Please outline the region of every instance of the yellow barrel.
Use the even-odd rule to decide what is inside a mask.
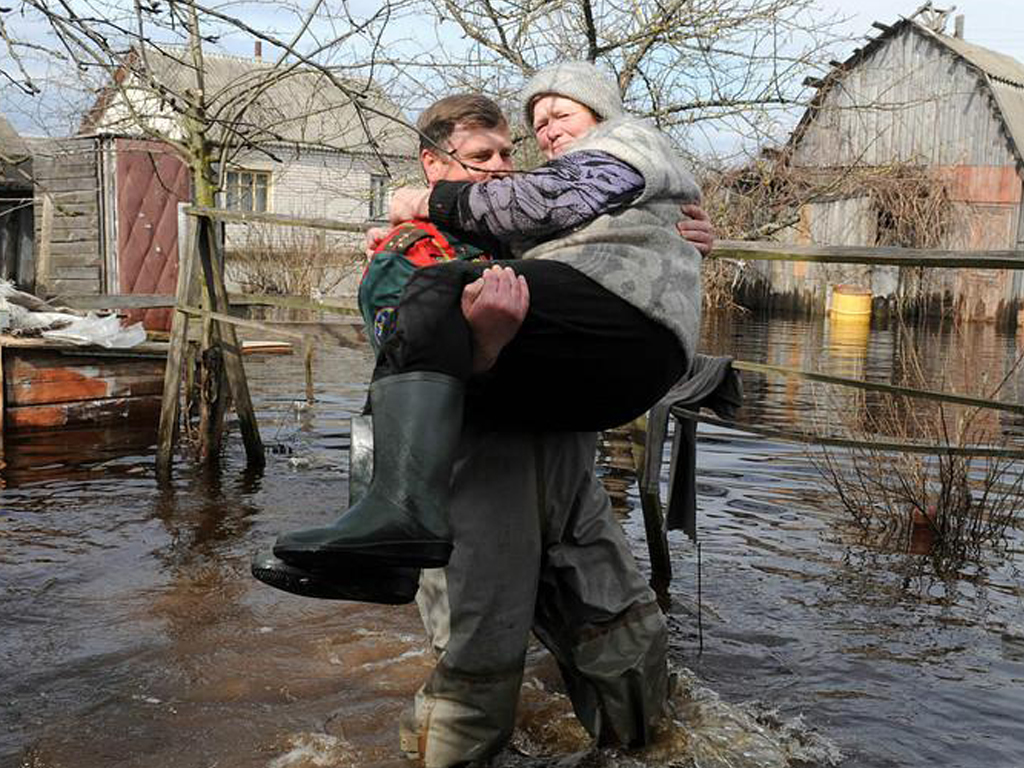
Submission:
[[[830,313],[834,318],[856,319],[870,319],[872,299],[871,290],[857,286],[841,284],[833,287],[832,300]]]

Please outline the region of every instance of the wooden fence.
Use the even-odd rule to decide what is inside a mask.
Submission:
[[[214,222],[237,222],[302,227],[332,231],[363,232],[363,226],[327,220],[189,207],[185,213],[195,221],[190,242],[181,252],[176,296],[95,297],[93,306],[145,307],[175,306],[164,382],[157,461],[158,475],[164,478],[170,470],[179,416],[183,366],[191,320],[203,321],[202,348],[220,350],[227,382],[240,422],[248,465],[261,468],[265,460],[234,328],[255,328],[271,335],[302,339],[307,349],[307,397],[311,397],[309,337],[268,323],[236,317],[229,313],[230,305],[258,304],[335,313],[353,324],[360,323],[357,310],[348,302],[329,299],[317,301],[302,297],[227,295],[224,282],[224,255]],[[713,258],[743,260],[780,260],[838,264],[891,265],[914,267],[1024,270],[1024,251],[959,252],[921,249],[799,246],[762,242],[718,241]],[[732,363],[736,369],[977,407],[992,408],[1023,414],[1024,405],[998,402],[956,394],[930,391],[827,375],[817,372],[739,360]],[[643,510],[652,556],[653,581],[666,586],[671,577],[661,504],[656,495],[643,494]],[[676,419],[691,419],[797,442],[845,446],[866,445],[861,441],[824,437],[805,432],[729,422],[677,408],[672,411]],[[961,454],[1024,458],[1024,452],[980,446],[937,446],[903,442],[870,443],[881,450],[954,455]],[[200,453],[211,460],[218,453],[225,397],[216,396],[218,410],[203,438],[209,442]],[[85,309],[91,302],[85,299],[76,305]]]

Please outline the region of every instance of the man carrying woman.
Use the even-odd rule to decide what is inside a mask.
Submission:
[[[375,441],[375,478],[366,496],[331,525],[281,535],[273,553],[292,566],[321,570],[395,566],[440,567],[447,563],[452,547],[447,515],[449,479],[464,413],[475,424],[496,430],[592,431],[622,424],[643,413],[685,374],[694,354],[700,314],[700,254],[675,232],[679,204],[699,202],[699,191],[665,136],[647,124],[624,115],[616,84],[588,63],[569,63],[544,69],[530,81],[524,94],[525,112],[550,163],[535,171],[477,183],[440,180],[416,205],[444,226],[501,237],[550,238],[528,249],[519,260],[497,263],[518,277],[498,280],[498,290],[514,292],[528,285],[529,307],[522,325],[494,357],[482,359],[463,311],[463,290],[482,276],[487,266],[455,260],[413,273],[397,307],[395,328],[382,345],[370,392]],[[573,192],[581,185],[618,189],[617,211],[594,218],[585,197]]]

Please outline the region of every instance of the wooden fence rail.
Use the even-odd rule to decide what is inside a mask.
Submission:
[[[885,266],[1024,270],[1024,250],[960,251],[883,247],[792,245],[770,242],[760,242],[723,240],[716,241],[712,258],[745,260],[789,261],[834,264],[849,264]]]

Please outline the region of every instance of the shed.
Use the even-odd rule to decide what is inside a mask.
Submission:
[[[884,170],[899,166],[922,169],[943,188],[950,222],[936,243],[894,241],[895,214],[867,190],[850,184],[801,208],[799,224],[787,234],[790,241],[826,245],[894,245],[943,248],[960,251],[1024,248],[1021,199],[1024,186],[1024,65],[1010,57],[965,41],[961,16],[954,35],[944,33],[947,12],[935,11],[926,5],[919,14],[890,25],[875,23],[881,33],[840,63],[822,81],[810,81],[818,90],[792,135],[786,153],[791,167],[824,179],[838,179],[854,168]],[[1015,321],[1024,293],[1024,275],[1014,272],[932,270],[925,278],[890,266],[854,270],[782,263],[771,267],[770,281],[775,292],[800,294],[805,303],[823,305],[827,284],[854,279],[870,287],[877,301],[915,293],[914,299],[955,312],[962,319]]]
[[[14,281],[19,288],[32,290],[34,281],[34,268],[32,231],[33,211],[32,159],[28,146],[4,116],[0,114],[0,279]]]

